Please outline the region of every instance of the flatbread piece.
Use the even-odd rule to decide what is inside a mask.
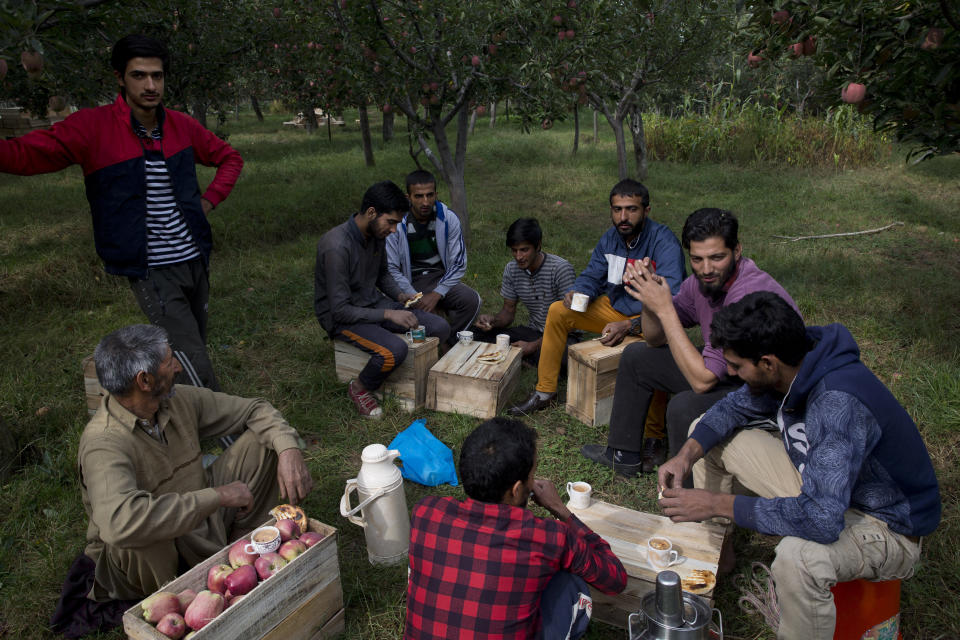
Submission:
[[[691,571],[689,576],[681,579],[681,585],[683,590],[695,595],[699,595],[710,592],[716,585],[716,575],[711,570],[695,569]]]
[[[409,308],[418,302],[423,296],[423,292],[417,292],[412,298],[408,299],[405,303],[405,308]]]

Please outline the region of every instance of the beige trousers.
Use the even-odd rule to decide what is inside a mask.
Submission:
[[[100,601],[111,599],[138,599],[150,594],[177,577],[181,561],[191,567],[218,551],[228,543],[228,535],[231,529],[252,529],[269,518],[269,510],[279,502],[279,487],[276,477],[278,455],[260,444],[252,431],[246,430],[207,470],[207,485],[211,487],[224,485],[239,479],[246,482],[254,496],[254,507],[242,517],[237,517],[236,508],[221,508],[210,516],[196,529],[181,537],[138,548],[123,548],[107,545],[97,562],[96,581],[88,597]]]
[[[831,587],[838,583],[861,578],[876,581],[910,578],[920,557],[920,545],[903,535],[890,531],[885,523],[853,508],[844,513],[845,526],[836,542],[823,544],[791,536],[784,537],[775,549],[776,556],[771,568],[781,609],[781,617],[777,638],[781,640],[833,640],[836,615]],[[801,478],[788,456],[778,433],[757,429],[742,429],[731,438],[711,449],[693,468],[694,486],[712,491],[773,498],[797,496],[801,491]]]

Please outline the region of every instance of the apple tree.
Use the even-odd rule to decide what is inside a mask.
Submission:
[[[944,154],[960,150],[960,7],[955,3],[933,0],[877,0],[870,2],[847,0],[814,0],[787,2],[780,0],[762,0],[744,4],[751,15],[747,33],[752,37],[752,64],[758,65],[802,55],[812,56],[817,65],[825,70],[825,83],[833,102],[856,103],[862,112],[873,116],[876,130],[890,132],[901,142],[911,147],[910,156],[918,161],[935,154]]]

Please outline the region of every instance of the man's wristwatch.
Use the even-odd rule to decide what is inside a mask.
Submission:
[[[631,324],[629,333],[632,335],[642,335],[642,327],[641,316],[636,316],[638,317],[631,318]]]

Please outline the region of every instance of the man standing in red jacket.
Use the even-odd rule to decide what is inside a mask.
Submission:
[[[26,176],[58,171],[76,163],[81,165],[93,220],[96,248],[108,273],[127,277],[140,306],[151,322],[166,329],[175,355],[183,367],[183,382],[220,390],[205,346],[209,289],[208,270],[213,234],[205,216],[230,193],[244,165],[239,153],[192,118],[162,107],[165,77],[169,70],[169,52],[164,44],[143,35],[127,35],[114,45],[111,61],[119,86],[119,95],[113,104],[79,111],[48,129],[35,131],[13,140],[0,140],[0,171]],[[200,191],[195,163],[217,167],[216,176],[204,193]]]

